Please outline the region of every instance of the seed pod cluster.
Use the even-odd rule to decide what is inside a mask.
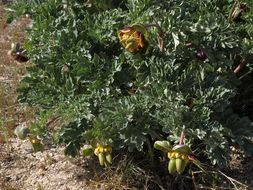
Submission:
[[[112,164],[112,158],[111,154],[112,150],[112,147],[108,145],[107,146],[99,145],[95,148],[94,153],[97,157],[98,155],[99,162],[101,166],[107,166],[111,164]]]
[[[189,159],[189,155],[192,153],[190,148],[188,146],[184,145],[176,145],[172,150],[168,152],[168,157],[170,160],[168,166],[169,173],[171,174],[175,172],[182,174],[184,171],[187,165],[190,161]]]
[[[15,128],[14,133],[16,136],[22,140],[29,139],[30,143],[31,142],[34,152],[42,151],[44,150],[44,146],[41,142],[41,140],[40,140],[30,132],[29,128],[25,127],[21,125],[22,126],[19,126]]]
[[[173,151],[168,153],[168,157],[170,160],[168,166],[169,173],[171,174],[175,172],[180,173],[178,174],[182,174],[184,172],[185,168],[189,162],[188,155],[179,153],[180,152],[178,152]]]

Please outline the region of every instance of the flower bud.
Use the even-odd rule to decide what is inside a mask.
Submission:
[[[203,49],[200,48],[197,50],[196,57],[199,61],[204,61],[208,58],[207,55],[203,50]]]
[[[134,53],[142,51],[146,48],[148,44],[146,40],[143,32],[146,30],[144,26],[140,25],[135,25],[131,26],[128,26],[118,32],[118,37],[123,47],[127,49],[129,52]]]
[[[235,9],[234,9],[232,13],[231,18],[234,22],[241,22],[242,20],[242,13],[247,11],[248,9],[247,5],[244,3],[239,4]]]

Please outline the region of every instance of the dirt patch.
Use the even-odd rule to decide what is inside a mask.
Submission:
[[[34,153],[32,149],[31,145],[29,141],[22,141],[15,138],[9,139],[9,144],[6,144],[5,149],[0,151],[4,153],[3,154],[0,159],[1,163],[0,170],[0,188],[2,182],[2,186],[1,190],[4,186],[9,186],[9,188],[30,190],[41,189],[51,190],[55,189],[64,190],[70,190],[89,189],[87,186],[87,180],[83,179],[79,180],[78,176],[79,176],[83,173],[85,173],[83,168],[73,159],[68,158],[63,155],[63,148],[57,147],[46,150],[42,152],[38,152]]]

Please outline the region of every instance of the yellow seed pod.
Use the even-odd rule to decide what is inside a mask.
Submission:
[[[180,174],[182,174],[184,171],[187,163],[185,162],[187,161],[180,159],[182,158],[177,158],[175,162],[177,172]]]
[[[103,166],[105,161],[105,157],[103,153],[99,153],[98,155],[99,163],[102,167]]]
[[[112,164],[112,157],[110,153],[106,153],[105,155],[106,161],[110,164]]]
[[[176,170],[176,160],[175,159],[171,159],[169,162],[168,166],[168,170],[170,174],[174,173]]]

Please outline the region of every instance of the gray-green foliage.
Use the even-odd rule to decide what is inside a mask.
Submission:
[[[187,142],[195,147],[199,141],[205,145],[204,149],[213,163],[222,164],[226,163],[229,144],[235,144],[244,149],[252,136],[252,123],[246,118],[241,118],[230,109],[230,100],[236,93],[236,86],[240,83],[231,69],[234,63],[233,56],[239,54],[243,56],[252,53],[249,44],[252,43],[252,28],[249,23],[252,19],[252,12],[247,12],[244,24],[236,24],[228,20],[230,10],[234,2],[218,0],[171,1],[163,0],[156,1],[148,0],[106,1],[47,0],[37,6],[34,10],[34,25],[26,45],[33,63],[28,69],[28,74],[23,78],[19,91],[19,100],[40,107],[43,111],[47,111],[60,118],[65,125],[59,131],[58,140],[67,144],[66,154],[76,154],[82,144],[93,139],[98,139],[111,144],[117,149],[127,147],[129,151],[136,149],[141,151],[145,142],[150,138],[154,140],[167,136],[170,140],[177,139],[181,131],[185,131]],[[154,23],[160,25],[164,33],[165,52],[161,52],[157,44],[158,29],[154,28],[149,29],[149,39],[150,46],[146,53],[131,54],[122,48],[117,37],[117,31],[132,23],[140,23],[145,24]],[[204,51],[209,59],[200,60],[196,57],[197,49]],[[195,48],[187,47],[186,42],[191,42],[195,44]],[[253,7],[249,1],[250,11]]]

